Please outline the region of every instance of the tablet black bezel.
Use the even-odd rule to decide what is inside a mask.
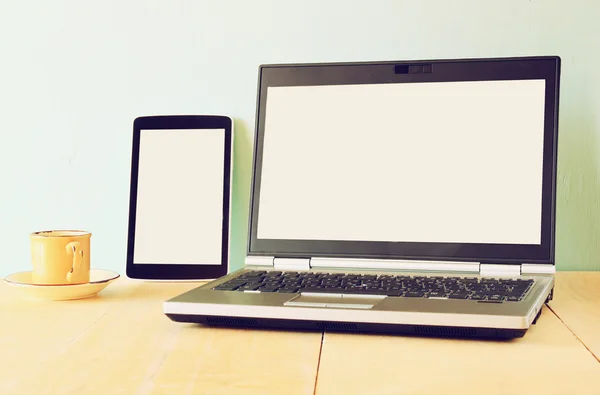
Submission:
[[[217,278],[226,274],[228,270],[230,230],[230,199],[231,195],[233,122],[230,117],[215,115],[167,115],[163,116],[149,116],[136,118],[133,123],[133,137],[131,171],[128,234],[126,275],[131,278],[149,280],[200,280]],[[141,130],[158,130],[161,129],[224,129],[224,151],[223,210],[222,235],[222,250],[221,263],[217,265],[193,264],[162,264],[134,263],[135,230],[136,218],[138,171]],[[197,245],[201,245],[200,239]]]
[[[250,213],[249,234],[247,250],[249,255],[291,257],[316,257],[406,259],[456,261],[474,261],[484,263],[526,263],[554,264],[555,250],[555,219],[557,138],[560,68],[560,56],[539,56],[512,58],[438,60],[303,64],[288,64],[262,65],[259,69],[258,90]],[[271,86],[291,86],[429,82],[452,81],[506,80],[513,79],[542,79],[546,81],[544,120],[541,245],[453,243],[341,241],[262,239],[257,237],[259,204],[267,90]]]

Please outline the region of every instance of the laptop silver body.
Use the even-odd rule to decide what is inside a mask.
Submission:
[[[556,170],[560,57],[550,57],[277,65],[260,66],[247,256],[243,268],[164,302],[164,313],[174,321],[228,326],[261,327],[506,338],[523,336],[552,298],[555,271],[554,256]]]

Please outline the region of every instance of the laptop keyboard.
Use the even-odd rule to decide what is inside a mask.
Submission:
[[[510,279],[463,277],[384,275],[341,274],[337,273],[262,271],[249,271],[213,288],[214,290],[256,292],[301,293],[326,293],[376,295],[385,295],[393,297],[425,298],[464,299],[483,301],[500,301],[516,302],[522,300],[533,285],[534,281],[530,279]]]

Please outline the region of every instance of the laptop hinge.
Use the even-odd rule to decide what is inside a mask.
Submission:
[[[313,257],[310,262],[311,268],[319,268],[325,270],[331,269],[362,270],[408,271],[454,272],[477,273],[479,270],[479,262],[428,261],[404,260],[382,259],[349,259],[335,258]]]
[[[528,274],[548,274],[552,275],[556,273],[555,265],[551,264],[521,264],[521,272],[523,275]]]
[[[310,265],[310,258],[279,258],[275,257],[274,260],[274,268],[277,270],[310,270],[311,266]]]
[[[273,266],[274,264],[274,257],[272,256],[246,256],[245,259],[245,265],[250,266]]]
[[[480,276],[521,276],[521,265],[517,264],[480,264]]]

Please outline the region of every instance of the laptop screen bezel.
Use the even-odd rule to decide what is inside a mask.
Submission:
[[[557,146],[560,58],[556,56],[483,59],[368,62],[338,63],[288,64],[261,65],[259,72],[255,138],[254,143],[252,183],[250,201],[249,233],[247,249],[248,255],[260,255],[284,257],[317,257],[470,261],[485,263],[535,263],[554,264]],[[384,242],[362,241],[258,239],[258,218],[267,92],[267,87],[284,86],[334,85],[358,84],[517,80],[543,79],[545,83],[544,131],[542,191],[541,245],[416,242]]]

